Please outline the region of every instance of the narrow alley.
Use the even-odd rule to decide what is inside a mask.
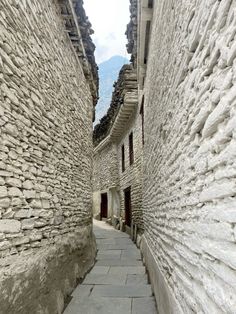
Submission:
[[[236,314],[236,0],[39,0],[0,0],[0,314],[232,314]]]
[[[140,252],[127,234],[116,230],[104,222],[94,220],[94,231],[96,238],[98,250],[95,265],[85,278],[82,284],[78,286],[72,294],[72,299],[64,312],[64,314],[131,314],[141,314],[145,313],[152,314],[157,314],[156,310],[155,301],[150,284],[148,284],[148,278],[145,267],[143,265]]]

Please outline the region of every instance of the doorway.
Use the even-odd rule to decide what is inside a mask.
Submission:
[[[101,196],[101,206],[100,215],[101,221],[103,218],[107,218],[108,214],[108,200],[107,193],[102,193]]]
[[[125,224],[129,227],[131,227],[132,216],[131,201],[131,187],[128,187],[128,188],[124,190],[125,209]]]

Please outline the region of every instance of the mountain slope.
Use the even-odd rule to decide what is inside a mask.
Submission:
[[[118,76],[120,70],[123,65],[129,63],[128,59],[124,57],[120,56],[113,56],[113,57],[106,61],[100,64],[99,65],[99,94],[100,98],[96,107],[96,119],[95,124],[97,124],[101,118],[105,115],[110,105],[114,82],[117,80]]]

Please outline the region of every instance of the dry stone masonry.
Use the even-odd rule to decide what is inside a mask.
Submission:
[[[143,228],[143,224],[141,207],[142,199],[142,142],[141,117],[137,106],[138,102],[137,91],[137,75],[134,67],[132,64],[123,66],[120,72],[118,80],[114,86],[112,101],[107,113],[101,121],[95,128],[93,134],[95,147],[94,152],[93,189],[93,211],[95,216],[99,217],[101,202],[101,194],[108,193],[108,217],[111,218],[115,226],[119,220],[119,226],[121,228],[125,221],[124,191],[131,186],[132,212],[132,216],[133,224],[142,232]],[[133,133],[133,147],[134,163],[130,166],[129,135]],[[124,146],[124,169],[122,169],[122,146]]]
[[[236,148],[235,132],[236,128],[236,87],[236,47],[235,43],[236,11],[236,2],[231,0],[212,1],[130,0],[131,18],[127,31],[128,43],[127,47],[132,56],[132,65],[138,81],[138,100],[135,106],[136,110],[123,125],[116,122],[122,117],[121,113],[125,105],[121,105],[110,121],[108,135],[117,145],[117,155],[119,171],[119,195],[121,216],[126,213],[124,190],[127,186],[131,186],[131,192],[137,191],[131,198],[132,218],[134,224],[140,216],[144,225],[144,233],[141,238],[141,248],[156,298],[159,314],[182,313],[235,313],[236,305],[236,236],[236,204],[235,200],[236,192],[235,172]],[[103,140],[95,150],[96,157],[95,162],[101,157],[105,161],[104,153],[109,151],[108,141]],[[134,137],[134,156],[136,164],[129,166],[129,135],[132,130]],[[121,151],[124,146],[125,170],[122,171]],[[142,136],[142,124],[144,128],[144,146],[140,145]],[[136,190],[135,183],[139,180],[142,175],[142,181]],[[140,161],[141,172],[135,170]],[[141,122],[139,113],[144,114]]]
[[[236,99],[235,79],[236,75],[235,16],[236,2],[231,0],[213,1],[174,1],[163,0],[155,2],[145,90],[145,128],[143,206],[145,225],[145,244],[144,249],[155,288],[160,313],[235,313],[236,305],[236,291],[235,287],[236,273],[236,246],[235,229],[236,217],[235,200],[236,192],[235,171],[236,143],[235,139],[236,121],[235,103]]]
[[[97,68],[92,55],[94,48],[89,37],[84,35],[85,29],[89,25],[83,10],[79,16],[81,1],[73,1],[2,0],[0,4],[0,305],[0,313],[37,313],[50,314],[62,312],[66,295],[70,293],[77,280],[83,275],[93,262],[95,247],[91,229],[91,212],[92,208],[91,193],[92,120],[93,108],[97,95]],[[79,40],[80,23],[82,31],[83,41]]]
[[[92,212],[99,219],[105,213],[116,228],[128,231],[141,248],[143,261],[147,267],[160,314],[220,313],[235,314],[236,304],[236,132],[236,2],[232,0],[189,0],[183,1],[161,0],[130,0],[131,20],[127,27],[128,51],[131,55],[131,64],[123,66],[115,86],[110,108],[93,133],[94,149],[92,141],[92,123],[97,96],[98,76],[94,53],[95,47],[90,36],[94,32],[83,8],[83,0],[2,0],[0,4],[0,314],[62,314],[69,294],[94,263],[96,247],[92,230]]]

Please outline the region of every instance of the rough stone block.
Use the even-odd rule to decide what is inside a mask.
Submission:
[[[26,199],[34,199],[36,196],[36,192],[33,190],[23,190],[23,194]]]
[[[11,204],[11,200],[8,198],[4,198],[0,200],[0,208],[4,209],[5,208],[9,208],[10,204]]]
[[[6,187],[4,186],[0,186],[0,198],[7,197],[8,196],[8,192]]]
[[[5,240],[1,242],[0,243],[0,251],[8,249],[12,246],[10,242],[6,240]]]
[[[20,188],[22,187],[22,183],[20,179],[13,178],[9,177],[11,178],[6,178],[6,183],[11,186]]]
[[[20,222],[16,220],[12,219],[4,219],[0,220],[0,232],[3,233],[16,233],[20,232],[21,226]]]
[[[20,189],[16,187],[10,187],[8,190],[8,195],[12,197],[23,197],[23,195]]]
[[[23,231],[24,230],[30,230],[34,228],[35,224],[35,218],[30,218],[28,219],[23,219],[21,222]]]
[[[23,182],[23,188],[28,190],[32,190],[34,186],[32,181],[28,180],[27,180]]]
[[[30,210],[22,209],[18,211],[17,211],[14,216],[16,219],[25,218],[29,218],[31,216],[31,212],[33,211]]]

